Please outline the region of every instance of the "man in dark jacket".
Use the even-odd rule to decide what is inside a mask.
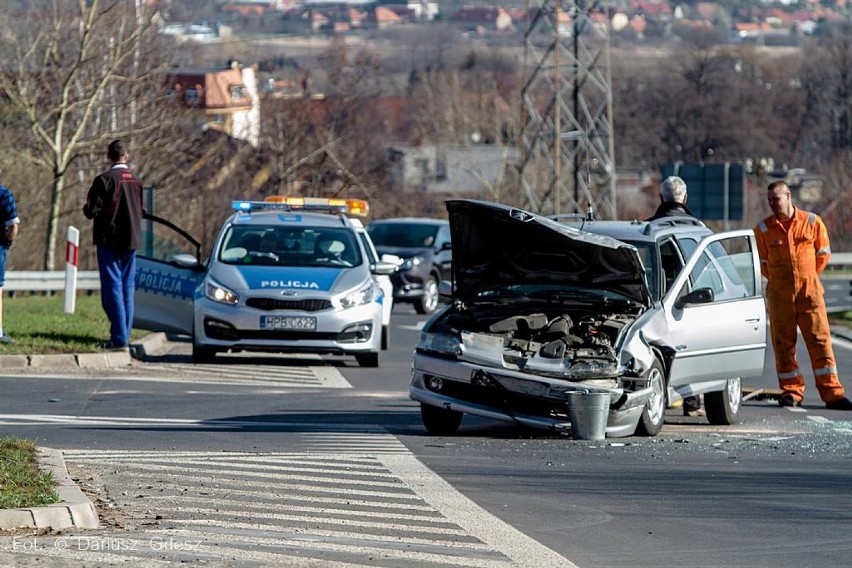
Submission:
[[[140,229],[143,212],[143,196],[142,183],[131,171],[128,165],[129,156],[125,144],[120,140],[115,140],[108,145],[107,156],[111,165],[108,170],[95,178],[88,193],[84,211],[86,217],[94,220],[93,229],[94,244],[96,245],[101,287],[101,304],[110,322],[110,340],[102,347],[109,348],[127,347],[133,319],[136,263],[136,251],[141,241]]]
[[[660,204],[652,217],[648,218],[647,221],[676,216],[695,216],[686,206],[687,198],[687,186],[684,180],[677,176],[670,176],[663,181],[660,188]],[[701,408],[700,396],[696,395],[683,398],[683,410],[684,416],[702,416],[706,413]]]
[[[17,235],[20,220],[18,216],[16,204],[13,194],[8,188],[0,185],[0,344],[8,344],[12,342],[11,338],[3,331],[2,308],[2,289],[5,283],[5,275],[8,250]]]

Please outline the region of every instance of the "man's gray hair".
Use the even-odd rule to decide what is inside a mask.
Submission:
[[[670,176],[663,181],[660,188],[660,195],[663,201],[668,202],[672,202],[683,203],[687,194],[687,186],[685,181],[681,178],[677,176]]]

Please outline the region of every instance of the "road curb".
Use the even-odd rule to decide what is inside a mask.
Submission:
[[[137,342],[130,345],[130,353],[134,359],[142,360],[160,351],[168,341],[166,334],[161,332],[155,332],[147,335]]]
[[[93,503],[79,488],[68,473],[61,451],[48,448],[38,448],[40,469],[51,471],[57,485],[56,490],[60,498],[60,502],[49,506],[0,510],[0,529],[10,530],[23,528],[60,530],[68,528],[90,529],[99,528],[98,515]]]
[[[46,368],[67,367],[98,368],[121,367],[131,365],[133,359],[143,360],[162,348],[168,340],[164,333],[151,333],[126,348],[89,353],[80,353],[24,355],[22,354],[0,355],[0,368],[7,369],[17,369],[29,367]]]

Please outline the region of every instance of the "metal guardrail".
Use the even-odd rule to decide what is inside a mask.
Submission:
[[[852,253],[832,253],[828,263],[827,269],[839,269],[852,268]]]
[[[3,289],[8,292],[47,292],[64,291],[66,271],[7,271]],[[77,271],[77,290],[84,291],[100,291],[99,271]]]
[[[7,271],[5,284],[3,289],[9,292],[21,291],[27,292],[63,291],[65,287],[65,271]],[[99,272],[95,271],[77,271],[77,289],[81,291],[100,291]],[[833,253],[829,262],[828,270],[852,268],[852,253]]]

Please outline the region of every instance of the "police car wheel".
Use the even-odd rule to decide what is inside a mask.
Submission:
[[[389,347],[389,326],[383,326],[381,334],[381,349],[386,351]]]
[[[355,354],[356,360],[361,367],[375,368],[379,366],[379,352],[370,352],[372,353]]]
[[[192,359],[194,363],[208,363],[213,361],[217,352],[215,348],[204,346],[193,345],[192,350]]]

